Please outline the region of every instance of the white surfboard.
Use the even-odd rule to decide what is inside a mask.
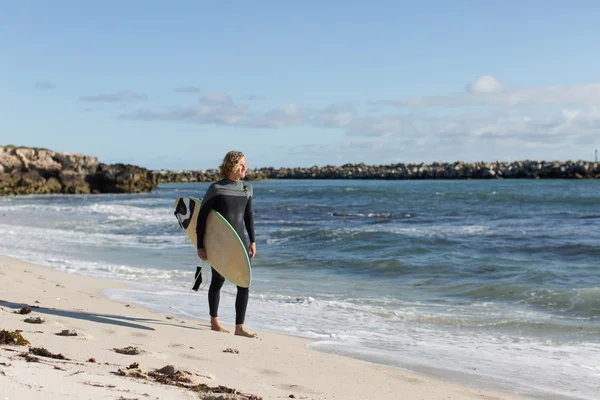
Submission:
[[[246,248],[236,231],[223,216],[214,210],[211,210],[207,218],[204,239],[204,243],[207,253],[207,262],[225,278],[240,287],[249,287],[251,282],[251,265]],[[196,227],[198,215],[201,205],[201,200],[190,197],[178,197],[175,202],[175,209],[174,213],[180,225],[192,243],[195,249],[197,249]]]

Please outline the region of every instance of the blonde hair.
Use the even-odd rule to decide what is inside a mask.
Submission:
[[[220,174],[222,178],[226,178],[239,166],[241,159],[245,157],[243,153],[239,151],[229,151],[225,156],[222,163],[220,167]]]

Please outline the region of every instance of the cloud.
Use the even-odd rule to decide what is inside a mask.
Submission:
[[[490,148],[488,155],[500,148],[506,154],[513,154],[509,145],[525,149],[552,149],[558,153],[561,148],[572,148],[573,144],[590,145],[596,142],[600,126],[600,84],[590,84],[520,88],[512,88],[500,82],[492,76],[486,75],[466,85],[463,93],[435,96],[398,99],[385,102],[366,102],[362,105],[349,102],[335,103],[319,109],[311,109],[295,103],[284,104],[263,112],[254,111],[246,104],[236,102],[227,93],[217,92],[204,94],[197,103],[187,106],[153,110],[143,109],[124,114],[119,118],[148,121],[169,121],[202,124],[275,129],[297,126],[339,130],[349,139],[364,147],[371,142],[378,142],[377,151],[382,151],[387,141],[398,147],[418,149],[424,153],[441,154],[475,146]],[[382,104],[393,105],[403,110],[391,111]],[[374,106],[378,108],[376,113],[371,112]],[[447,108],[443,113],[439,108]]]
[[[136,93],[128,90],[123,92],[115,93],[101,94],[97,95],[85,96],[80,97],[80,101],[91,102],[102,102],[111,103],[132,102],[144,100],[149,98],[145,95]]]
[[[317,111],[314,117],[314,125],[327,128],[335,128],[348,126],[354,119],[357,115],[357,111],[355,105],[346,101],[345,103],[339,103],[328,106],[321,110]]]
[[[278,128],[306,123],[310,116],[308,112],[295,104],[285,104],[272,109],[264,113],[249,114],[247,105],[235,103],[228,94],[221,92],[214,92],[203,95],[197,104],[185,107],[177,107],[169,109],[157,110],[142,109],[121,115],[121,119],[149,121],[175,121],[199,124],[209,124],[252,127],[257,128]]]
[[[200,124],[235,125],[240,122],[246,112],[246,106],[235,104],[231,98],[225,93],[208,93],[201,97],[199,103],[195,105],[187,107],[182,107],[156,111],[141,109],[134,112],[121,115],[121,119],[149,121],[176,121]]]
[[[309,121],[309,113],[295,104],[286,104],[271,110],[260,116],[251,119],[245,124],[252,127],[258,127],[273,128],[297,125],[300,125]]]
[[[557,114],[549,114],[541,113],[533,115],[525,113],[514,113],[464,114],[452,117],[436,118],[430,118],[427,136],[442,141],[455,141],[461,143],[481,141],[509,141],[529,146],[541,146],[557,148],[568,145],[575,140],[579,143],[595,143],[600,129],[600,110],[596,107],[590,107],[586,109],[576,109],[566,108]]]
[[[174,89],[175,92],[184,93],[200,93],[201,90],[199,88],[191,86],[182,86],[184,87],[179,87]]]
[[[517,88],[511,88],[507,87],[491,76],[484,76],[466,85],[466,93],[459,93],[450,95],[417,97],[393,100],[387,100],[376,102],[376,104],[406,108],[428,108],[439,107],[454,108],[478,106],[497,107],[544,106],[592,106],[600,104],[600,84],[587,84]]]
[[[466,87],[467,92],[475,94],[480,93],[493,93],[501,91],[503,89],[503,85],[495,78],[492,76],[487,75],[481,77],[473,82],[469,83]]]
[[[34,88],[38,90],[50,90],[56,87],[55,86],[55,85],[49,82],[45,81],[38,81],[37,83],[36,81]]]
[[[352,136],[381,137],[388,137],[392,136],[403,137],[408,137],[421,134],[420,130],[416,126],[413,117],[406,115],[385,115],[381,116],[365,116],[354,119],[347,125],[347,135]]]

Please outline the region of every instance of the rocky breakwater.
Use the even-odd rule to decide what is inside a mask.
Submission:
[[[510,178],[533,179],[569,179],[600,178],[600,163],[583,161],[516,161],[514,162],[482,162],[470,163],[462,162],[446,163],[436,162],[432,164],[405,164],[379,165],[371,166],[363,164],[347,164],[340,166],[332,166],[304,168],[285,168],[275,169],[271,168],[260,170],[259,173],[270,179],[414,179],[505,179]]]
[[[153,171],[158,180],[162,183],[189,182],[213,182],[221,179],[219,169],[210,169],[206,170],[161,170]],[[263,180],[269,178],[260,170],[248,170],[246,174],[246,180]]]
[[[149,170],[132,165],[120,164],[113,164],[109,165],[99,162],[97,158],[87,155],[55,152],[45,149],[8,146],[0,148],[0,195],[45,194],[61,193],[74,194],[101,193],[128,193],[149,192],[158,185],[158,178]]]
[[[469,163],[463,162],[445,163],[437,162],[430,164],[404,164],[404,163],[384,165],[347,164],[340,166],[315,166],[308,168],[264,168],[247,171],[247,180],[272,179],[379,179],[402,180],[443,179],[586,179],[600,179],[600,163],[584,161],[516,161],[514,162],[483,162]],[[154,171],[160,182],[211,182],[219,179],[218,170],[182,171]]]

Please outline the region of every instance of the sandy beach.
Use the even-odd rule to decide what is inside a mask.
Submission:
[[[124,283],[77,275],[0,256],[0,331],[14,332],[18,330],[29,345],[0,345],[0,400],[45,398],[50,399],[281,399],[285,398],[334,400],[369,399],[512,399],[517,397],[507,394],[493,393],[431,378],[403,370],[311,350],[306,347],[308,340],[260,331],[258,340],[210,331],[208,323],[159,314],[128,304],[109,300],[101,294],[104,289],[128,287]],[[41,347],[54,355],[63,355],[66,360],[35,354]],[[40,325],[24,321],[29,318],[44,320]],[[128,350],[136,354],[122,354],[116,350]]]

